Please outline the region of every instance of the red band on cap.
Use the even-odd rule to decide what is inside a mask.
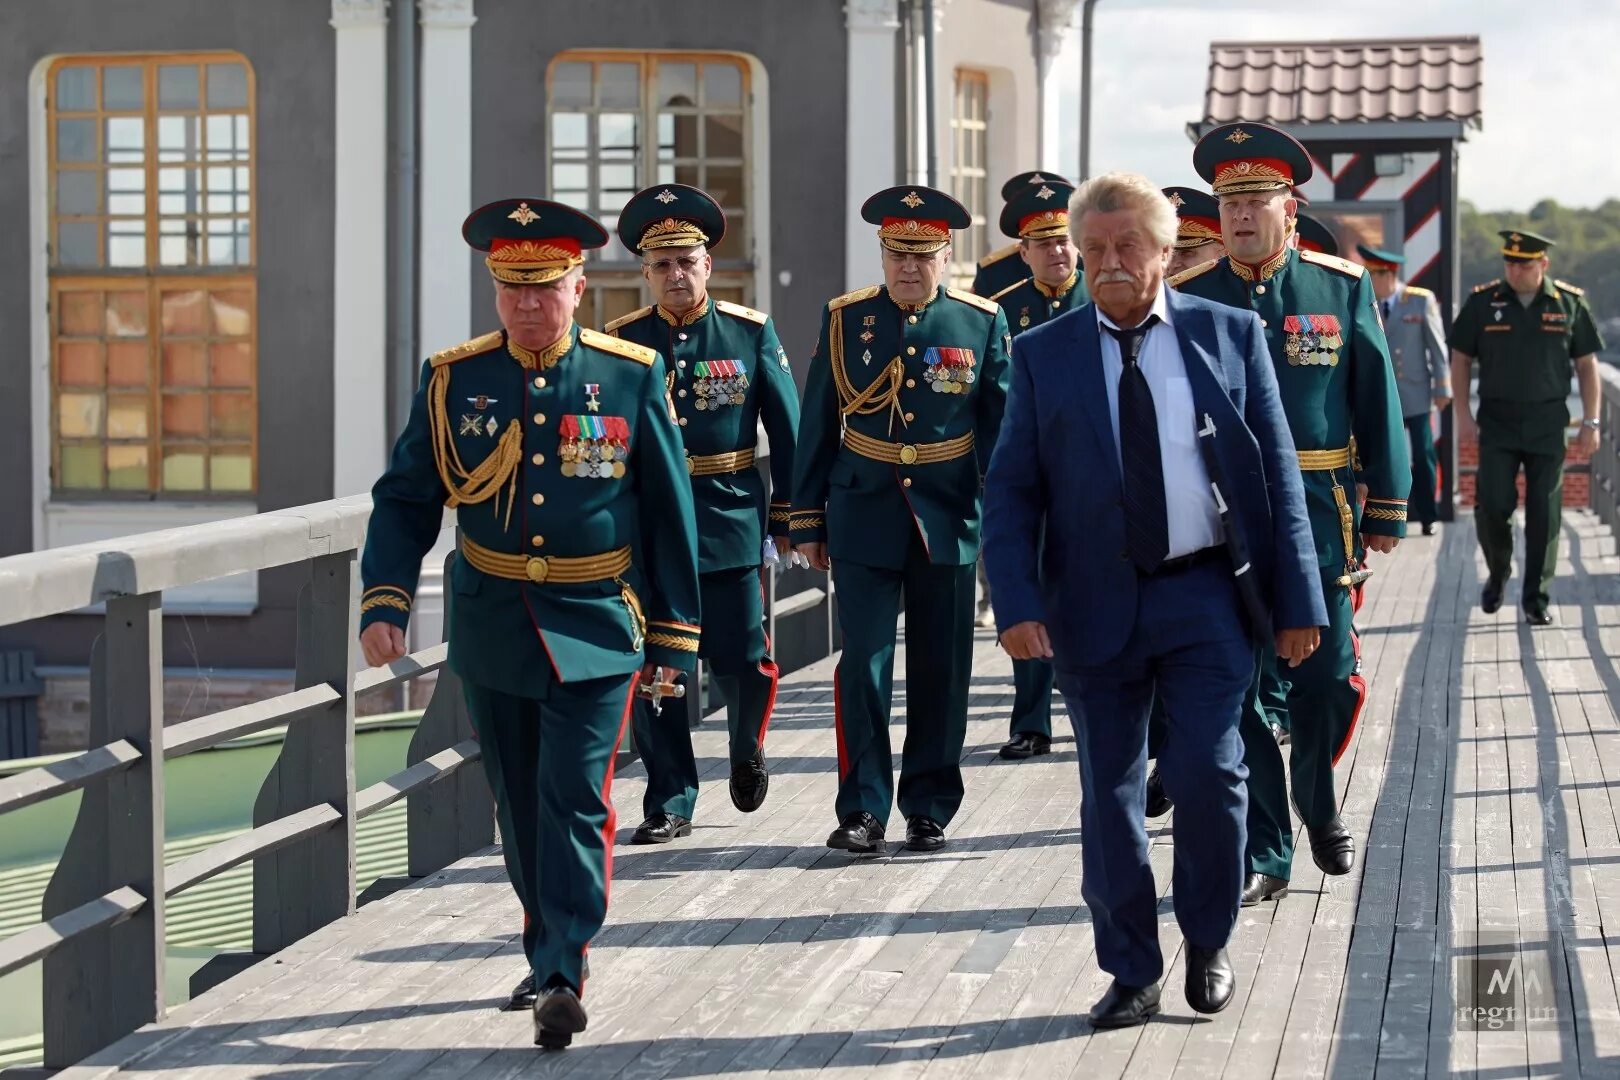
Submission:
[[[509,247],[525,244],[532,245],[544,245],[560,249],[575,257],[582,256],[582,247],[577,239],[566,237],[551,237],[549,238],[534,238],[516,239],[496,238],[491,242],[490,253],[493,254]]]

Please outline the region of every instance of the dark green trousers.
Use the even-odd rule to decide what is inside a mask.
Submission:
[[[605,921],[616,819],[610,796],[614,758],[629,718],[634,684],[630,675],[565,683],[551,682],[545,699],[517,697],[464,682],[464,695],[482,751],[481,759],[494,796],[506,868],[525,915],[522,945],[539,984],[557,975],[582,991],[582,962],[590,942]]]
[[[1239,722],[1248,770],[1247,854],[1248,870],[1284,879],[1290,878],[1294,839],[1289,805],[1290,777],[1293,802],[1307,828],[1325,825],[1338,813],[1332,768],[1350,741],[1367,690],[1360,674],[1359,645],[1352,627],[1352,600],[1349,590],[1334,583],[1340,569],[1322,572],[1322,586],[1330,623],[1316,652],[1296,669],[1280,663],[1270,642],[1259,649],[1256,674]],[[1267,723],[1278,700],[1283,701],[1290,734],[1288,771],[1285,775],[1283,753]]]
[[[1429,413],[1403,418],[1408,433],[1413,474],[1408,505],[1409,518],[1421,524],[1433,524],[1436,520],[1436,499],[1438,458]]]
[[[1015,695],[1009,725],[1009,736],[1015,736],[1021,733],[1031,733],[1051,737],[1051,704],[1055,681],[1055,670],[1050,662],[1045,660],[1012,660]]]
[[[698,653],[726,707],[731,764],[746,762],[762,750],[777,691],[778,669],[770,658],[763,618],[762,578],[758,567],[741,567],[699,574],[702,635]],[[666,813],[692,819],[698,791],[698,773],[684,703],[667,701],[661,715],[655,713],[650,702],[638,700],[634,715],[634,735],[648,778],[642,806],[645,816]]]
[[[832,568],[843,647],[834,680],[839,786],[835,809],[839,820],[861,810],[886,823],[896,798],[890,737],[896,623],[903,606],[907,631],[905,686],[906,721],[897,802],[904,817],[925,816],[945,826],[954,817],[964,793],[961,760],[966,731],[975,613],[975,565],[932,565],[919,538],[914,532],[905,567],[896,571],[835,558]]]
[[[1560,425],[1550,439],[1546,432],[1526,431],[1528,424],[1493,424],[1481,416],[1475,519],[1479,544],[1491,578],[1504,583],[1511,577],[1513,561],[1512,517],[1518,505],[1517,476],[1522,466],[1525,478],[1525,570],[1520,602],[1525,610],[1540,612],[1547,610],[1550,586],[1556,571],[1562,506],[1564,457],[1563,429]]]

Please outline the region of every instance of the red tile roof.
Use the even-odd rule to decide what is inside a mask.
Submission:
[[[1392,40],[1302,42],[1212,42],[1204,120],[1206,124],[1244,120],[1274,124],[1457,121],[1479,128],[1481,115],[1482,51],[1478,36]]]

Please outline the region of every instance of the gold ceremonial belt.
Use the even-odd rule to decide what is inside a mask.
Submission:
[[[711,476],[739,472],[753,466],[755,462],[755,450],[751,448],[732,452],[712,455],[686,455],[687,472],[692,476]]]
[[[853,430],[845,430],[843,443],[857,455],[880,462],[905,465],[938,463],[955,459],[970,453],[974,446],[974,435],[971,431],[954,439],[936,443],[902,444],[871,438]]]
[[[1297,450],[1299,468],[1303,471],[1326,471],[1348,467],[1350,463],[1350,448],[1335,450]]]
[[[557,584],[580,584],[613,579],[628,570],[631,564],[631,548],[627,546],[603,554],[575,557],[535,557],[495,552],[464,537],[460,540],[460,551],[470,564],[481,572],[506,579]]]

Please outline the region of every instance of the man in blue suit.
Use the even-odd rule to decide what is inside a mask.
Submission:
[[[1313,653],[1327,620],[1295,452],[1258,316],[1167,290],[1163,277],[1178,227],[1173,206],[1145,177],[1117,172],[1085,182],[1071,198],[1070,221],[1094,301],[1016,338],[1007,411],[985,483],[985,554],[1000,641],[1014,659],[1052,658],[1076,736],[1082,784],[1082,893],[1093,918],[1099,964],[1115,981],[1089,1015],[1097,1027],[1129,1026],[1158,1011],[1162,963],[1144,819],[1147,722],[1155,691],[1163,701],[1167,732],[1158,762],[1166,791],[1179,808],[1172,880],[1178,921],[1187,945],[1186,997],[1193,1010],[1212,1014],[1229,1004],[1235,981],[1225,947],[1235,924],[1244,876],[1246,793],[1239,715],[1260,647],[1272,648],[1292,667]]]

